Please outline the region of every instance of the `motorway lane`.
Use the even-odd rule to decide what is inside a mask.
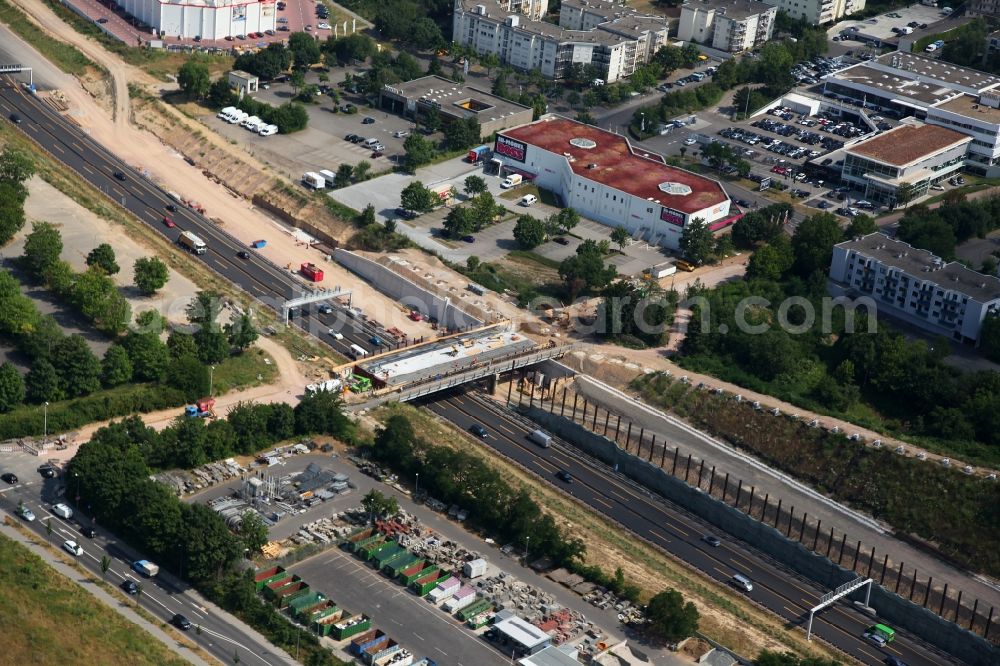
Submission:
[[[194,255],[220,274],[272,309],[279,311],[283,301],[306,293],[305,285],[292,274],[252,254],[250,260],[239,259],[236,254],[248,248],[220,230],[211,222],[191,209],[178,204],[175,212],[168,211],[166,206],[175,202],[162,190],[149,181],[9,78],[0,81],[0,110],[6,118],[16,111],[22,119],[19,129],[90,183],[173,243],[181,231],[192,231],[206,241],[207,251],[204,255]],[[365,322],[357,322],[346,317],[344,309],[333,303],[336,311],[331,316],[309,311],[294,319],[294,324],[316,336],[343,355],[350,356],[350,344],[358,344],[370,352],[375,349],[369,338],[376,336],[384,340],[392,339],[387,333]],[[340,341],[326,334],[329,328],[339,328],[346,338]],[[126,181],[122,182],[114,177],[116,170],[126,174]],[[177,225],[170,229],[162,222],[167,216]]]
[[[185,632],[175,629],[223,663],[231,663],[235,652],[239,651],[241,663],[254,666],[286,664],[287,660],[281,658],[270,644],[257,641],[229,623],[227,618],[213,615],[188,593],[174,588],[162,577],[146,579],[131,570],[130,561],[104,530],[97,526],[98,536],[90,540],[80,533],[81,525],[75,521],[82,516],[76,511],[72,520],[65,520],[51,513],[49,504],[41,502],[40,495],[41,483],[35,482],[21,483],[0,491],[0,508],[55,548],[62,549],[62,542],[71,538],[85,550],[83,555],[74,559],[96,577],[102,577],[100,561],[106,554],[111,560],[111,566],[103,577],[108,583],[117,587],[127,578],[143,586],[140,604],[160,620],[168,622],[176,612],[184,615],[202,630]],[[30,524],[13,514],[20,500],[37,516]],[[45,525],[46,520],[52,521],[52,534],[48,537]]]
[[[484,442],[602,514],[624,526],[655,545],[677,556],[719,582],[726,583],[735,573],[743,573],[754,582],[754,590],[747,596],[804,631],[809,610],[826,591],[769,561],[742,544],[724,541],[720,548],[710,547],[700,539],[712,531],[698,520],[649,495],[637,486],[592,462],[570,453],[568,447],[540,448],[527,441],[529,427],[466,393],[452,392],[422,403],[436,413],[466,430],[474,424],[484,425],[490,433]],[[898,639],[882,650],[860,637],[865,628],[874,622],[871,618],[856,611],[845,601],[817,614],[813,627],[814,634],[865,663],[878,664],[891,655],[901,659],[911,666],[925,666],[950,663],[949,659],[901,632],[897,632]],[[566,484],[554,478],[560,468],[570,471],[575,483]]]

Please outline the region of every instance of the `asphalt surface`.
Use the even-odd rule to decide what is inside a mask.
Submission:
[[[655,546],[672,554],[719,582],[728,583],[733,575],[740,573],[752,579],[754,589],[747,596],[804,633],[809,611],[827,591],[773,562],[746,544],[723,539],[721,546],[714,548],[701,540],[704,535],[719,532],[600,464],[577,454],[571,446],[558,442],[551,448],[543,449],[528,441],[526,436],[533,428],[510,413],[473,396],[470,392],[451,391],[419,403],[465,430],[478,423],[489,431],[484,443],[601,514],[617,522]],[[812,634],[866,664],[881,664],[889,655],[902,660],[909,666],[925,666],[955,663],[948,656],[897,629],[896,640],[881,649],[863,638],[864,629],[874,624],[874,619],[854,609],[848,601],[842,601],[816,614]],[[562,469],[572,474],[572,484],[557,480],[556,475]]]
[[[147,579],[131,570],[131,563],[140,557],[105,530],[77,511],[69,521],[50,513],[51,504],[61,501],[62,479],[43,479],[36,473],[31,477],[21,473],[18,485],[0,487],[0,508],[55,548],[62,549],[63,541],[74,540],[83,548],[83,554],[75,559],[95,577],[101,577],[101,558],[106,555],[111,559],[111,566],[103,577],[108,583],[117,587],[127,579],[143,586],[139,602],[142,607],[163,622],[169,622],[175,614],[182,614],[195,626],[182,634],[223,663],[231,663],[236,653],[240,655],[240,662],[251,666],[288,664],[288,657],[282,658],[271,644],[258,635],[247,634],[227,615],[213,614],[192,590],[163,571],[156,577]],[[14,514],[19,502],[23,502],[36,516],[36,520],[28,522]],[[81,533],[81,525],[92,526],[97,530],[97,536],[91,540]],[[46,521],[51,521],[52,533],[47,535]]]
[[[194,257],[268,307],[280,313],[283,301],[311,293],[305,283],[294,274],[264,260],[245,245],[223,232],[203,215],[172,200],[166,192],[148,180],[11,79],[5,76],[0,82],[0,107],[4,120],[9,122],[11,114],[17,114],[22,120],[15,126],[97,189],[172,242],[176,242],[181,231],[192,231],[208,245],[206,253]],[[322,314],[317,311],[318,304],[314,303],[292,318],[291,323],[315,336],[340,354],[351,357],[350,346],[355,343],[371,353],[377,348],[371,341],[374,336],[383,342],[393,339],[387,332],[366,322],[348,318],[346,310],[334,301],[332,313]],[[331,328],[344,335],[340,341],[327,333]],[[164,222],[166,216],[177,225],[170,229]],[[249,259],[239,258],[238,252],[250,252]],[[125,173],[125,181],[115,178],[115,172]],[[177,211],[168,211],[167,204],[176,204]],[[388,349],[383,343],[378,349]]]
[[[364,612],[373,618],[375,625],[401,644],[417,657],[426,656],[438,663],[459,666],[501,666],[510,662],[484,639],[467,630],[457,619],[344,551],[335,548],[289,567],[289,571],[296,574],[325,592],[340,606],[352,612]]]

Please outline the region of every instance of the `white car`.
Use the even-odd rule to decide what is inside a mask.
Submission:
[[[23,519],[28,522],[33,522],[36,518],[34,513],[27,507],[22,505],[16,511],[17,515],[18,515]]]
[[[317,28],[321,30],[330,30],[331,26],[327,23],[317,23]]]
[[[341,333],[333,329],[329,329],[328,334],[334,338],[336,340],[343,340],[345,336]]]
[[[697,143],[696,139],[689,137],[684,141],[684,145],[688,146],[693,145]]]
[[[409,136],[409,132],[405,130],[398,130],[394,132],[393,136],[396,138],[405,138]]]
[[[273,135],[277,133],[278,129],[276,125],[263,125],[258,131],[259,136],[269,136]]]
[[[63,547],[66,551],[75,556],[79,556],[83,555],[83,550],[81,546],[74,541],[68,540],[63,542]]]

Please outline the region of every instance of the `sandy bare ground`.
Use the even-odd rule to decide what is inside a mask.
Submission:
[[[205,206],[209,216],[234,237],[248,244],[262,238],[269,241],[259,254],[292,271],[302,263],[308,261],[321,265],[327,274],[323,286],[339,286],[362,293],[368,309],[384,313],[388,320],[379,320],[390,326],[397,326],[413,335],[434,335],[428,325],[407,321],[398,305],[325,257],[320,251],[306,246],[300,237],[256,208],[248,200],[237,197],[224,187],[207,179],[199,169],[186,163],[181,155],[150,132],[135,126],[128,91],[129,84],[143,87],[158,96],[166,85],[154,79],[140,69],[127,64],[63,22],[40,0],[13,0],[45,30],[59,39],[73,45],[90,58],[107,68],[112,78],[114,118],[110,118],[98,99],[89,94],[77,81],[58,91],[70,105],[67,114],[96,140],[112,149],[118,156],[137,169],[148,171],[150,179],[190,200],[196,200]],[[221,137],[188,119],[165,104],[163,110],[174,117],[178,125],[190,125],[202,141],[214,148],[229,151],[234,160],[246,161],[248,157],[225,142]]]

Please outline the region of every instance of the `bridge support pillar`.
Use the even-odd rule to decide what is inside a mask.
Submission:
[[[494,373],[488,377],[487,382],[487,390],[490,395],[496,395],[499,382],[499,373]]]

